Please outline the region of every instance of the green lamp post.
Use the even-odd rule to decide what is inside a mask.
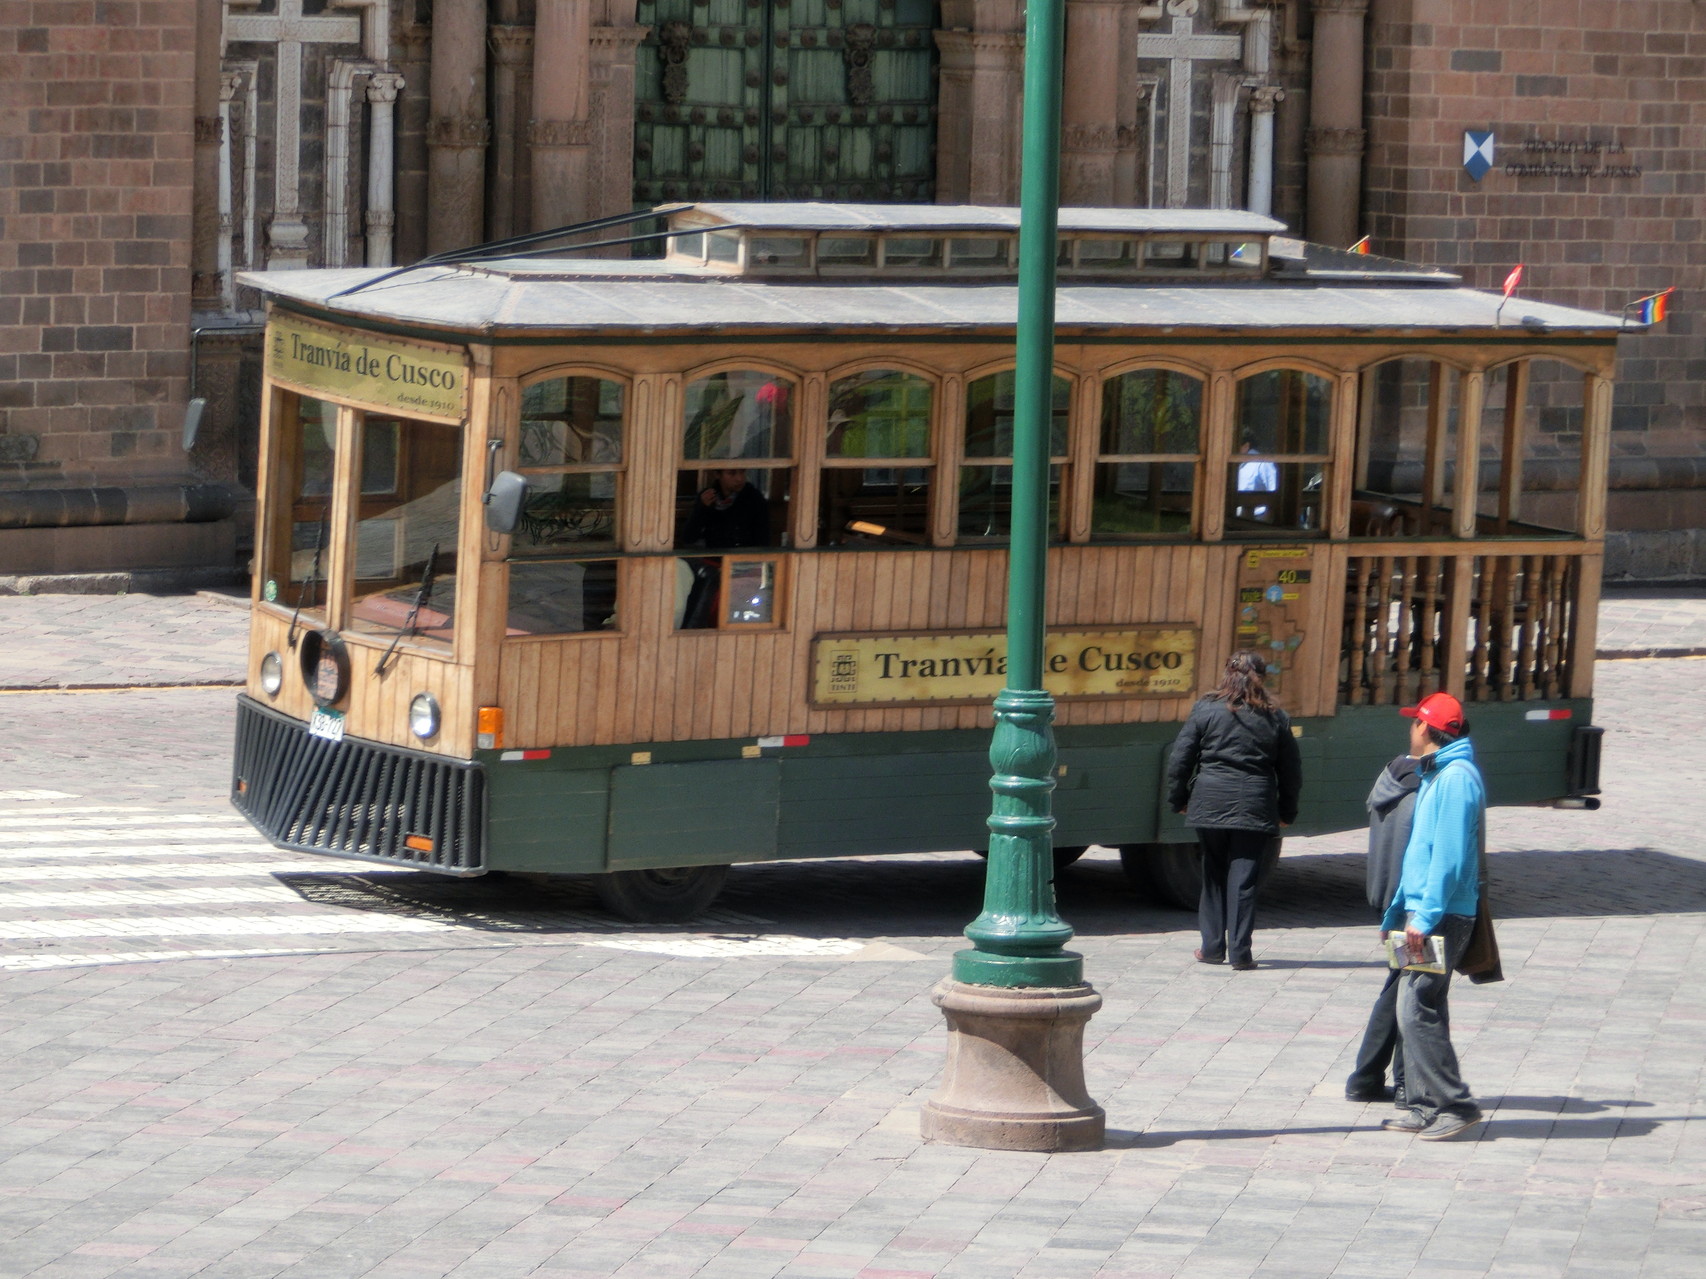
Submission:
[[[1009,595],[1007,685],[996,697],[989,850],[984,910],[965,931],[973,946],[955,955],[951,977],[938,985],[934,996],[948,1023],[949,1047],[942,1088],[923,1108],[922,1133],[929,1140],[980,1147],[1048,1151],[1096,1149],[1104,1138],[1105,1116],[1085,1090],[1082,1066],[1082,1029],[1102,1000],[1083,980],[1082,958],[1063,948],[1074,932],[1055,912],[1052,849],[1054,776],[1053,699],[1043,687],[1045,586],[1064,13],[1064,0],[1030,0],[1027,9]]]

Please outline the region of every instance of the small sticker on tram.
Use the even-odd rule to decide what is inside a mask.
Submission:
[[[513,750],[501,752],[500,760],[505,761],[532,760],[550,759],[552,752],[548,749],[532,749],[530,750]]]
[[[1569,720],[1574,712],[1568,708],[1549,709],[1530,710],[1525,713],[1526,720],[1535,721]]]
[[[757,739],[757,747],[764,748],[798,747],[808,745],[811,739],[809,733],[799,735],[765,736]]]

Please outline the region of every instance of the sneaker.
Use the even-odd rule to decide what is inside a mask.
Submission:
[[[1396,1092],[1394,1088],[1378,1085],[1346,1085],[1345,1094],[1346,1101],[1361,1103],[1387,1102],[1396,1100]]]
[[[1420,1135],[1430,1126],[1429,1121],[1425,1120],[1416,1111],[1405,1111],[1398,1115],[1382,1120],[1380,1127],[1385,1131]]]
[[[1477,1112],[1472,1117],[1450,1112],[1440,1112],[1418,1135],[1420,1139],[1434,1141],[1450,1140],[1462,1136],[1479,1125],[1484,1121],[1484,1115]]]
[[[1208,964],[1221,964],[1225,962],[1224,956],[1218,957],[1205,956],[1203,949],[1199,948],[1194,951],[1194,957],[1197,962]]]
[[[1249,960],[1237,961],[1230,964],[1231,969],[1238,971],[1249,971],[1256,970],[1259,966],[1256,960],[1251,959]]]

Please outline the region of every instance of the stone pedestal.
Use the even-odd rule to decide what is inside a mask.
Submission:
[[[979,1148],[1047,1152],[1098,1150],[1105,1136],[1105,1113],[1088,1095],[1083,1078],[1082,1043],[1084,1025],[1103,1003],[1090,984],[1049,988],[1008,988],[970,985],[945,978],[932,994],[948,1023],[948,1051],[941,1088],[923,1108],[921,1130],[925,1140]]]

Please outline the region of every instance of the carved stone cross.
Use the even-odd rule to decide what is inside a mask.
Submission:
[[[301,92],[303,45],[308,43],[357,44],[364,42],[361,15],[304,15],[303,0],[279,0],[276,14],[227,13],[224,34],[228,42],[274,43],[277,53],[273,216],[268,229],[268,269],[306,266],[308,229],[300,214],[300,150]],[[231,9],[259,4],[259,0],[227,0]]]
[[[1198,0],[1168,0],[1166,11],[1171,18],[1171,31],[1141,33],[1138,38],[1139,59],[1166,59],[1169,63],[1167,78],[1167,158],[1166,207],[1185,207],[1189,200],[1189,159],[1193,96],[1194,65],[1198,62],[1237,62],[1243,55],[1243,35],[1198,33],[1193,20],[1199,9]]]

